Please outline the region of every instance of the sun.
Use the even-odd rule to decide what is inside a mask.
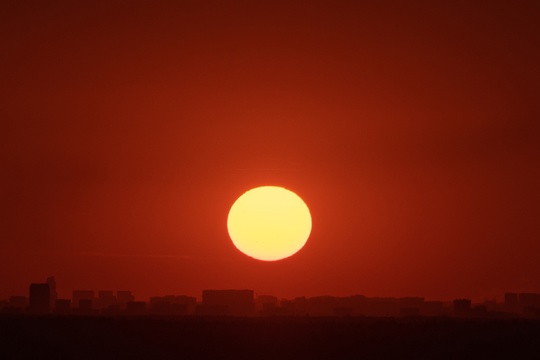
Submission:
[[[227,223],[228,231],[234,245],[243,253],[258,260],[273,261],[289,257],[299,251],[305,244],[311,232],[312,224],[310,212],[304,201],[293,192],[284,188],[275,186],[265,186],[252,189],[246,192],[238,198],[229,211]]]

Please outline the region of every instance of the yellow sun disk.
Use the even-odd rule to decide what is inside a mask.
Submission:
[[[235,246],[244,253],[257,259],[269,261],[281,259],[292,255],[302,248],[306,242],[311,231],[311,217],[307,206],[297,194],[280,187],[266,186],[253,189],[245,193],[234,203],[229,213],[227,224],[230,236]]]

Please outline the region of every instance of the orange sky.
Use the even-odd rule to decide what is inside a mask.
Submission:
[[[56,274],[61,296],[68,296],[72,289],[130,289],[139,297],[169,294],[199,295],[203,288],[250,288],[260,293],[289,297],[308,295],[424,296],[428,298],[493,297],[507,291],[540,291],[540,207],[540,127],[539,120],[540,6],[537,1],[444,2],[320,1],[231,1],[131,2],[127,5],[112,5],[108,2],[13,2],[0,4],[0,163],[0,298],[27,293],[28,284]],[[238,252],[227,236],[226,213],[236,198],[251,187],[276,184],[293,190],[307,202],[313,217],[313,232],[306,246],[293,257],[273,263],[258,262]]]

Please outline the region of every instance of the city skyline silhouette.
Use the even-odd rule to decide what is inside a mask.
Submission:
[[[0,349],[7,358],[72,358],[131,359],[184,357],[205,359],[218,357],[249,358],[303,358],[320,357],[359,358],[430,358],[442,356],[452,358],[501,358],[534,359],[540,350],[537,340],[540,335],[540,293],[505,293],[504,302],[488,301],[477,304],[466,298],[455,299],[451,302],[429,301],[419,297],[391,298],[371,298],[361,295],[346,297],[321,296],[309,298],[282,299],[269,295],[257,295],[250,289],[203,290],[201,299],[180,295],[154,296],[147,302],[139,300],[129,291],[94,290],[73,290],[71,299],[56,298],[56,280],[50,276],[46,282],[29,284],[29,297],[15,296],[6,301],[0,301]]]
[[[470,298],[463,297],[450,300],[432,299],[428,300],[419,296],[395,297],[383,297],[360,295],[342,296],[321,295],[312,297],[299,296],[292,299],[280,298],[270,294],[260,294],[250,289],[210,289],[202,290],[202,296],[198,297],[179,294],[152,296],[148,299],[136,298],[131,290],[90,290],[74,289],[71,293],[71,297],[58,298],[56,279],[52,276],[47,278],[47,282],[30,284],[28,296],[14,294],[7,299],[0,299],[0,315],[50,315],[73,316],[118,316],[122,315],[153,316],[212,316],[254,317],[277,316],[296,317],[300,316],[347,317],[450,317],[498,319],[513,318],[540,319],[540,293],[516,293],[506,292],[500,302],[495,299],[486,299],[481,302],[473,302]]]

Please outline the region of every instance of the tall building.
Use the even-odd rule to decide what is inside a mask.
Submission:
[[[57,293],[55,277],[53,276],[47,278],[46,282],[49,286],[50,290],[50,302],[51,306],[55,306],[57,297]]]
[[[45,314],[50,312],[51,303],[50,302],[50,289],[49,284],[40,284],[36,283],[30,285],[29,292],[29,312],[36,314]]]

